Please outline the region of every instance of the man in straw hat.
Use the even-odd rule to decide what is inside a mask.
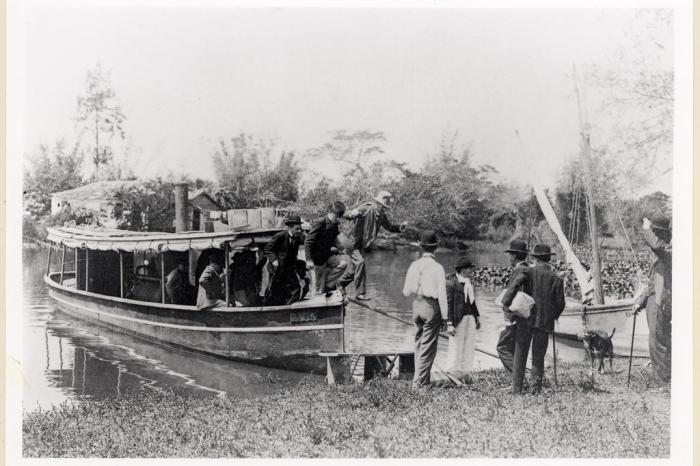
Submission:
[[[380,191],[373,201],[367,202],[345,214],[345,218],[354,220],[354,241],[350,256],[354,266],[354,284],[358,300],[370,300],[366,295],[366,270],[365,261],[366,253],[375,243],[380,227],[384,227],[389,232],[397,233],[406,229],[407,221],[399,225],[391,223],[387,217],[386,212],[390,207],[392,195],[387,191]]]
[[[403,290],[404,296],[413,296],[413,319],[416,326],[415,343],[415,369],[413,381],[413,387],[430,385],[430,372],[437,352],[438,338],[442,323],[447,320],[448,312],[445,273],[444,268],[438,263],[433,254],[438,244],[436,233],[432,230],[425,230],[422,234],[420,244],[423,251],[422,257],[413,262],[408,269]]]
[[[511,375],[513,370],[513,359],[515,348],[515,315],[511,312],[504,312],[505,327],[500,333],[497,345],[497,353],[506,371]],[[521,240],[515,239],[510,242],[509,248],[504,251],[509,254],[510,264],[514,269],[507,283],[506,287],[510,286],[518,275],[521,269],[529,267],[529,263],[526,261],[528,254],[528,249],[526,243]]]
[[[551,270],[550,259],[553,254],[550,247],[544,244],[537,244],[531,255],[535,260],[534,266],[520,269],[518,273],[509,286],[502,300],[504,311],[510,312],[509,307],[519,289],[532,297],[535,302],[529,318],[515,317],[515,325],[516,339],[513,364],[512,393],[517,394],[522,392],[527,357],[532,342],[532,386],[535,391],[541,390],[544,373],[544,359],[548,345],[548,335],[554,331],[554,322],[564,310],[565,300],[563,280]]]
[[[655,261],[650,272],[649,282],[635,304],[633,311],[637,312],[646,307],[647,320],[649,329],[649,348],[654,375],[657,381],[667,383],[671,378],[671,329],[672,307],[672,269],[671,222],[669,217],[659,215],[650,220],[646,216],[643,220],[643,237],[656,257]]]
[[[264,254],[267,259],[267,271],[270,276],[269,288],[265,296],[265,305],[289,304],[300,299],[303,289],[300,284],[300,278],[297,273],[298,265],[298,254],[299,248],[302,243],[302,222],[299,215],[290,215],[285,221],[287,229],[274,235],[271,240],[264,248]]]

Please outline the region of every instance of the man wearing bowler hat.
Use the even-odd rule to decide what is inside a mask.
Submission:
[[[672,270],[671,221],[669,217],[659,215],[650,220],[646,216],[643,220],[643,238],[657,258],[650,272],[648,284],[635,304],[634,311],[639,312],[642,308],[646,309],[647,319],[649,330],[649,348],[654,375],[657,381],[667,383],[671,378],[671,329],[672,307]]]
[[[520,269],[510,284],[502,300],[504,312],[510,312],[509,307],[519,289],[532,297],[535,302],[528,319],[515,316],[515,348],[513,362],[512,391],[516,395],[522,392],[527,357],[532,343],[532,375],[531,385],[536,392],[541,390],[544,373],[544,359],[548,344],[548,334],[554,331],[554,321],[558,318],[565,308],[565,299],[563,281],[558,275],[551,270],[550,259],[553,254],[550,247],[544,244],[537,244],[531,254],[535,261],[534,266]]]
[[[380,191],[373,201],[367,202],[344,214],[345,218],[354,220],[354,241],[350,255],[354,268],[354,281],[356,298],[360,300],[370,300],[366,295],[366,268],[365,259],[367,251],[374,245],[381,226],[392,233],[397,233],[406,229],[407,221],[399,225],[390,222],[386,214],[390,206],[392,195],[387,191]]]
[[[497,353],[506,371],[511,375],[513,370],[513,359],[515,348],[515,315],[511,312],[504,312],[505,328],[501,331],[497,345]],[[514,269],[507,283],[506,288],[510,286],[523,268],[529,267],[529,263],[526,260],[529,252],[526,243],[521,240],[515,239],[510,242],[509,248],[504,251],[509,254],[510,264]]]
[[[302,222],[299,215],[291,215],[285,221],[287,229],[274,235],[271,240],[264,248],[264,254],[267,259],[267,270],[270,276],[270,285],[265,297],[265,304],[270,305],[289,304],[300,299],[303,287],[300,287],[300,278],[297,273],[298,265],[298,251],[302,242]]]
[[[413,296],[413,319],[416,326],[415,343],[415,369],[413,381],[413,387],[425,386],[430,384],[430,373],[437,351],[439,333],[443,322],[447,321],[448,313],[445,271],[441,264],[437,262],[433,254],[438,244],[436,233],[432,230],[426,230],[422,233],[420,244],[423,251],[422,257],[413,262],[408,269],[403,290],[404,296]]]

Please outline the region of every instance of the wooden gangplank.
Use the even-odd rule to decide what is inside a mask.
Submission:
[[[384,377],[399,378],[412,376],[414,369],[414,352],[358,352],[352,353],[346,352],[320,353],[318,354],[326,359],[326,381],[330,385],[355,381],[364,382],[376,377]]]

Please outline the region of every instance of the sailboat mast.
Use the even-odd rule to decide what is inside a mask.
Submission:
[[[576,76],[576,71],[574,65],[574,79],[576,96],[577,100],[582,142],[583,181],[587,200],[586,204],[589,212],[589,222],[588,220],[589,233],[592,249],[592,273],[594,280],[594,296],[597,304],[604,304],[604,295],[602,286],[601,265],[600,255],[597,238],[597,222],[595,212],[595,205],[592,186],[592,164],[590,150],[590,138],[587,132],[587,124],[584,119],[579,91]]]

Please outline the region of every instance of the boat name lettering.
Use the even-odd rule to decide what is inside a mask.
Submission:
[[[296,312],[290,312],[290,323],[300,323],[307,322],[316,321],[317,319],[316,313],[312,311],[300,311]]]

